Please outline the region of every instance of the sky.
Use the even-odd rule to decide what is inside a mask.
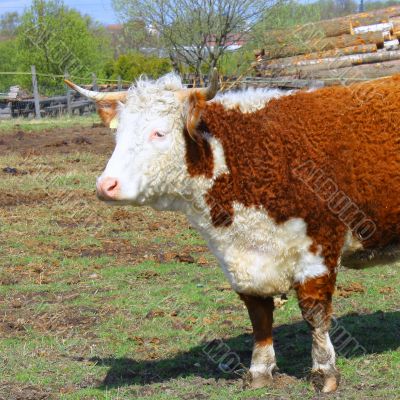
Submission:
[[[68,6],[76,9],[83,14],[88,14],[94,19],[105,24],[117,23],[117,18],[111,5],[112,0],[64,0],[64,3]],[[31,5],[31,0],[0,0],[0,15],[4,13],[16,11],[22,13],[25,9]]]

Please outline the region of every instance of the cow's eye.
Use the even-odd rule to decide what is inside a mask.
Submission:
[[[163,138],[165,135],[164,133],[157,130],[155,130],[151,132],[150,138],[153,139]]]

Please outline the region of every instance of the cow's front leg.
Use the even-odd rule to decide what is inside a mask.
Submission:
[[[303,284],[297,285],[296,289],[301,310],[303,317],[310,327],[312,332],[312,358],[313,364],[311,376],[311,380],[317,390],[327,393],[335,391],[339,385],[340,375],[335,365],[335,352],[329,336],[329,332],[332,310],[332,295],[334,291],[336,277],[332,275],[326,275],[326,276],[315,278],[307,281]]]
[[[272,297],[264,298],[240,294],[241,299],[243,300],[247,308],[253,326],[254,342],[250,371],[250,387],[255,388],[264,387],[272,382],[272,374],[276,366],[275,352],[273,347],[272,330],[274,302]]]

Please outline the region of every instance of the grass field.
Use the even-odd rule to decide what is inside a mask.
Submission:
[[[0,132],[8,132],[16,130],[23,130],[24,132],[41,131],[47,129],[59,128],[82,127],[91,127],[95,123],[101,123],[96,114],[91,114],[86,116],[72,117],[65,116],[58,118],[43,118],[39,120],[34,119],[30,120],[23,118],[4,120],[0,120]]]
[[[400,267],[390,266],[360,272],[344,270],[339,274],[339,286],[334,303],[337,324],[366,350],[351,357],[339,353],[338,365],[343,375],[339,392],[329,396],[317,396],[306,379],[311,365],[310,339],[306,325],[302,321],[293,292],[289,296],[289,301],[275,312],[275,345],[281,374],[272,387],[256,390],[242,389],[242,377],[249,365],[252,343],[250,323],[242,303],[230,289],[214,258],[210,255],[203,241],[180,214],[156,212],[147,208],[111,207],[96,201],[94,183],[112,150],[113,138],[106,128],[92,127],[97,120],[90,117],[83,119],[36,122],[0,123],[0,399],[301,399],[400,399]],[[209,351],[224,342],[226,351],[241,362],[232,374],[221,371],[228,360]]]

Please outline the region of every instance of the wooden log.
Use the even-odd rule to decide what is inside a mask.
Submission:
[[[365,15],[365,16],[358,17],[357,18],[355,14],[354,17],[348,19],[352,22],[353,29],[355,29],[362,26],[366,26],[378,24],[388,23],[390,19],[391,18],[387,15],[375,16],[369,16]],[[369,13],[365,13],[363,14],[367,14]]]
[[[299,41],[298,43],[294,42],[287,44],[283,42],[276,41],[275,45],[266,53],[269,58],[278,58],[306,54],[312,52],[326,51],[339,48],[343,48],[368,44],[375,44],[379,48],[383,48],[384,44],[384,41],[382,32],[367,32],[367,33],[356,35],[341,35],[343,36],[325,38],[312,40],[308,42],[303,42]]]
[[[388,41],[392,40],[392,36],[390,31],[384,31],[382,32],[383,36],[384,42],[387,41]],[[383,46],[384,48],[384,45]]]
[[[303,76],[308,74],[312,74],[317,71],[337,69],[365,64],[380,63],[395,60],[400,60],[400,51],[382,51],[377,53],[373,53],[347,56],[336,58],[331,58],[315,60],[302,61],[294,65],[273,65],[267,66],[263,72],[263,76],[278,76],[299,75]]]
[[[271,31],[267,31],[266,35],[270,37],[274,40],[280,40],[284,42],[290,36],[294,34],[302,37],[306,40],[313,37],[325,38],[339,36],[345,34],[356,34],[380,31],[391,31],[391,20],[400,16],[400,6],[393,6],[388,8],[362,13],[349,15],[344,17],[337,18],[296,26],[292,28],[289,35],[285,29]]]
[[[41,118],[40,109],[40,100],[38,88],[38,84],[36,71],[36,67],[33,65],[31,66],[32,82],[34,98],[35,113],[36,119],[40,119]]]
[[[400,32],[400,18],[396,18],[396,19],[391,20],[392,25],[392,29],[391,32],[393,36],[397,37],[397,36]]]
[[[400,17],[399,17],[391,20],[393,27],[391,32],[392,34],[392,38],[399,38],[400,36]]]
[[[317,41],[311,42],[310,45],[317,50],[326,50],[338,48],[344,48],[352,46],[370,44],[370,43],[375,44],[379,48],[383,48],[384,40],[382,32],[368,32],[363,34],[353,35],[344,35],[337,37],[333,37],[324,39]]]
[[[374,63],[378,63],[395,60],[400,60],[400,51],[381,51],[381,52],[369,54],[360,55],[356,56],[352,56],[351,61],[352,61],[352,65],[369,64]]]
[[[400,73],[400,60],[391,61],[380,63],[368,64],[322,71],[315,71],[312,73],[299,74],[298,79],[316,79],[324,81],[326,85],[345,84],[345,85],[356,82],[360,82],[373,79],[389,76]]]
[[[354,34],[350,20],[343,19],[336,19],[334,20],[327,20],[295,26],[289,30],[287,29],[279,29],[268,31],[265,34],[273,41],[287,41],[293,36],[301,37],[304,40],[309,40],[313,38],[322,38],[339,36],[345,34]]]
[[[72,100],[72,93],[71,89],[67,86],[66,87],[67,105],[67,109],[68,115],[72,116],[72,106],[71,108]],[[64,75],[66,80],[69,80],[70,78],[68,72],[64,72],[66,73]]]
[[[356,14],[345,17],[349,19],[352,24],[353,28],[356,28],[362,26],[370,25],[374,24],[387,23],[391,17],[400,16],[400,6],[392,6],[387,8]]]
[[[263,64],[271,65],[275,64],[288,65],[295,64],[302,61],[317,59],[331,58],[344,56],[348,55],[357,54],[372,53],[377,51],[377,47],[376,44],[367,44],[365,45],[359,45],[347,47],[343,48],[311,53],[303,55],[291,57],[281,58],[270,60],[263,60]]]
[[[399,40],[397,39],[393,39],[395,40],[386,41],[384,44],[384,48],[388,51],[398,50],[400,46],[399,44]]]
[[[339,57],[334,57],[319,59],[303,60],[289,64],[268,64],[262,68],[266,70],[270,70],[282,68],[298,68],[302,68],[327,65],[328,66],[344,64],[344,66],[347,66],[364,63],[379,62],[383,60],[386,61],[397,57],[399,55],[395,52],[380,51],[375,53],[359,54],[347,55]]]
[[[388,24],[390,19],[400,16],[400,6],[393,6],[382,9],[376,10],[346,16],[304,25],[303,26],[306,31],[308,26],[315,26],[319,31],[323,32],[326,37],[338,36],[343,34],[362,33],[379,30],[384,30],[377,27],[368,29],[363,28],[357,32],[357,28],[364,27],[370,25]],[[302,29],[297,27],[294,29]]]
[[[370,25],[362,26],[354,28],[354,34],[357,34],[369,32],[376,32],[380,31],[383,32],[387,31],[391,31],[393,27],[393,23],[391,22],[386,22],[388,23],[383,23]]]
[[[97,77],[95,73],[92,73],[92,79],[93,91],[98,91],[99,89],[97,81]]]
[[[273,78],[263,78],[251,77],[243,80],[242,83],[247,87],[270,87],[290,89],[313,88],[318,88],[324,86],[324,82],[319,80],[298,79],[294,78],[283,77]]]
[[[347,20],[324,20],[322,21],[297,26],[292,30],[297,34],[306,37],[313,37],[317,36],[322,37],[332,37],[339,36],[345,34],[353,34],[353,31],[351,22]]]
[[[395,17],[390,19],[390,23],[392,24],[392,33],[395,30],[399,30],[398,28],[400,25],[400,17]],[[397,29],[394,28],[398,27],[397,28]]]

